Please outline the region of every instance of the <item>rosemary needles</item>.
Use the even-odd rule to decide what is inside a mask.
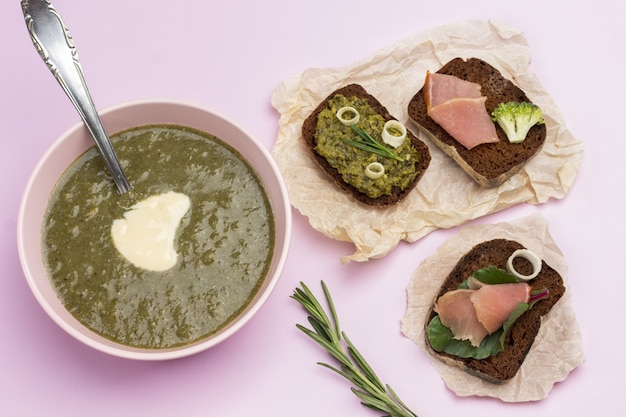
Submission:
[[[381,156],[397,160],[398,161],[403,161],[403,159],[379,142],[374,139],[369,133],[360,128],[353,125],[349,125],[352,129],[362,140],[356,140],[344,138],[341,138],[342,141],[356,148],[374,153]]]
[[[418,417],[398,397],[389,385],[383,385],[375,373],[346,335],[340,328],[335,308],[330,294],[323,280],[321,283],[330,313],[330,318],[314,295],[305,284],[301,282],[301,287],[296,289],[291,297],[297,301],[306,309],[309,314],[308,320],[313,329],[297,324],[297,328],[303,332],[330,353],[339,363],[339,367],[333,366],[323,362],[318,364],[334,371],[355,385],[350,389],[360,399],[362,404],[369,408],[386,413],[385,415],[391,417]]]

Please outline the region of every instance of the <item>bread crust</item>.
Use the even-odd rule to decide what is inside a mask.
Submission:
[[[408,109],[409,117],[428,138],[447,155],[451,157],[472,179],[484,188],[492,188],[500,185],[520,171],[527,162],[540,151],[545,141],[547,132],[545,124],[533,126],[522,143],[514,144],[510,143],[502,129],[496,125],[499,141],[494,143],[485,143],[468,150],[451,136],[427,114],[423,86],[409,102]],[[498,70],[486,62],[476,58],[463,59],[455,58],[443,66],[437,73],[452,75],[481,85],[481,94],[487,97],[485,105],[489,115],[499,103],[512,101],[519,102],[531,102],[523,91],[503,76]]]
[[[385,207],[395,205],[404,199],[420,180],[430,163],[431,158],[428,146],[407,129],[407,135],[420,156],[419,161],[415,164],[418,174],[410,186],[402,190],[398,187],[394,187],[390,195],[384,195],[377,198],[372,198],[361,192],[353,186],[343,181],[341,175],[323,156],[316,152],[316,130],[318,114],[327,107],[331,98],[338,94],[348,97],[354,96],[366,99],[369,105],[386,120],[396,120],[380,102],[359,84],[350,84],[336,90],[326,97],[304,121],[302,127],[302,136],[314,159],[331,180],[341,189],[363,204],[379,207]]]
[[[533,343],[540,328],[543,318],[565,293],[565,287],[562,278],[558,272],[542,261],[542,267],[538,276],[528,283],[535,289],[547,288],[549,292],[548,297],[537,302],[530,310],[526,312],[515,322],[505,340],[505,349],[496,355],[488,358],[478,360],[472,358],[466,359],[445,353],[435,351],[431,346],[425,329],[425,343],[428,350],[432,355],[447,364],[458,367],[469,373],[494,384],[502,384],[514,377],[525,359]],[[515,250],[524,248],[521,244],[513,240],[501,239],[495,239],[477,244],[460,259],[443,283],[430,308],[425,323],[426,328],[436,314],[433,309],[437,299],[447,292],[453,290],[476,271],[489,266],[495,266],[502,269],[506,269],[506,261]],[[523,274],[531,273],[530,265],[516,265],[516,269]]]

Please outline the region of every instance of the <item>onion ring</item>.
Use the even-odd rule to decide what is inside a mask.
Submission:
[[[385,172],[385,168],[384,167],[381,163],[377,162],[372,162],[366,167],[365,172],[366,176],[372,179],[377,179],[383,176]]]
[[[356,109],[352,107],[347,106],[339,109],[336,114],[337,117],[343,125],[348,126],[355,125],[360,119],[360,114]],[[343,116],[347,113],[354,113],[354,116],[349,119],[345,119]]]
[[[528,281],[534,279],[539,273],[541,271],[542,263],[541,259],[534,253],[527,249],[519,249],[514,252],[507,260],[507,270],[516,277],[520,281]],[[533,272],[529,275],[524,275],[520,273],[514,268],[513,263],[514,259],[518,257],[524,258],[529,261],[533,268]]]
[[[382,138],[385,143],[397,149],[405,140],[407,136],[407,129],[403,124],[396,120],[390,120],[385,123],[382,133]],[[389,131],[396,131],[400,133],[400,135],[397,135]]]

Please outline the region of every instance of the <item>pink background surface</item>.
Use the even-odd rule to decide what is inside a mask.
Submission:
[[[38,56],[28,36],[18,0],[0,3],[0,37],[4,42],[0,82],[1,169],[0,240],[0,415],[13,416],[205,416],[212,415],[313,416],[378,415],[360,405],[344,380],[315,363],[330,360],[324,351],[295,329],[295,323],[305,323],[305,313],[289,296],[302,280],[320,295],[319,279],[324,279],[331,289],[345,331],[377,371],[420,417],[457,415],[480,416],[623,415],[626,410],[623,299],[625,211],[623,166],[626,154],[622,123],[626,84],[623,77],[625,35],[623,6],[614,1],[576,2],[525,1],[522,7],[499,1],[443,1],[420,4],[415,1],[328,1],[302,2],[271,0],[261,2],[151,1],[54,1],[74,37],[96,106],[102,108],[133,99],[172,98],[208,106],[237,121],[271,149],[276,137],[278,116],[269,100],[278,83],[311,67],[343,67],[428,28],[467,19],[490,19],[524,30],[533,53],[532,69],[560,108],[571,132],[585,143],[584,161],[568,197],[539,206],[522,205],[478,220],[473,223],[508,221],[538,212],[549,220],[551,233],[569,263],[569,283],[584,342],[587,362],[556,386],[545,401],[510,405],[491,398],[459,398],[450,392],[415,344],[400,333],[400,320],[406,309],[405,289],[416,266],[457,229],[436,231],[415,244],[402,244],[383,260],[341,266],[339,256],[351,253],[352,245],[333,241],[314,231],[298,212],[294,211],[293,239],[283,278],[264,307],[240,332],[216,348],[182,360],[148,363],[114,358],[82,345],[49,320],[30,292],[20,267],[16,245],[16,218],[22,191],[35,164],[56,138],[80,119]],[[346,46],[344,39],[359,39]]]

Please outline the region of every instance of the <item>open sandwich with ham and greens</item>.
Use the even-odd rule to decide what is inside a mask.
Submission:
[[[427,72],[424,85],[409,102],[408,109],[409,117],[432,142],[459,165],[468,175],[482,187],[489,188],[498,186],[520,171],[529,160],[540,151],[545,141],[547,132],[541,109],[529,100],[525,93],[487,62],[476,58],[454,58],[435,73]]]
[[[515,241],[504,239],[494,239],[476,245],[460,259],[445,280],[434,300],[426,321],[426,345],[431,354],[447,364],[459,367],[469,373],[495,384],[504,383],[515,376],[526,357],[539,331],[543,319],[566,291],[561,275],[534,254]]]
[[[374,97],[358,84],[350,84],[331,93],[305,120],[302,127],[302,136],[315,161],[335,184],[358,201],[371,206],[384,207],[396,204],[403,200],[415,186],[428,167],[431,159],[428,147],[400,122],[389,114],[386,108]]]

